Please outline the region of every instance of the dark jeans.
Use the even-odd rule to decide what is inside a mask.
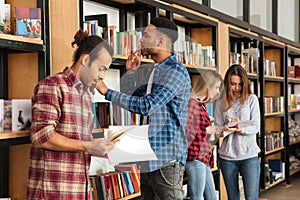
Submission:
[[[184,170],[184,166],[178,162],[173,162],[162,168],[152,172],[145,173],[141,173],[141,194],[143,200],[172,200],[183,200],[183,190],[182,183]]]

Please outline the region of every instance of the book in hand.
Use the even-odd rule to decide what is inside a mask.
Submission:
[[[126,133],[131,129],[123,129],[120,127],[116,128],[118,129],[109,129],[107,135],[107,139],[112,142],[120,141],[122,137],[123,137],[125,133]]]
[[[148,129],[149,125],[144,125],[140,126],[109,126],[109,130],[105,130],[105,139],[110,140],[118,141],[116,145],[112,151],[108,152],[108,158],[111,163],[119,163],[134,162],[150,160],[157,160],[156,156],[150,145],[148,134]]]
[[[252,125],[252,121],[250,120],[247,120],[243,121],[234,121],[227,124],[227,125],[229,129],[229,131],[223,131],[223,137],[225,137],[229,135],[235,131],[237,125],[239,125],[241,127],[249,126]]]
[[[240,127],[249,126],[253,123],[252,122],[251,120],[246,120],[244,121],[234,121],[227,124],[228,127],[231,128],[236,127],[238,124]]]

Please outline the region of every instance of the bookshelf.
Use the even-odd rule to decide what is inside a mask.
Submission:
[[[286,95],[285,101],[288,102],[287,109],[288,110],[285,124],[288,124],[287,131],[290,134],[285,137],[286,155],[286,167],[285,171],[286,177],[286,183],[290,185],[290,177],[296,173],[300,171],[300,168],[295,166],[294,164],[297,159],[299,163],[299,155],[297,155],[297,151],[299,151],[300,147],[300,136],[298,137],[299,134],[296,128],[295,122],[297,123],[299,120],[300,114],[299,116],[298,98],[298,94],[300,94],[300,81],[299,77],[295,78],[295,69],[294,71],[294,75],[289,73],[291,66],[295,66],[295,65],[299,64],[300,53],[300,49],[296,47],[290,45],[286,45],[286,64],[287,70],[286,83],[287,81],[286,90]],[[293,96],[295,96],[295,100]]]
[[[272,186],[282,182],[282,180],[273,182],[271,181],[267,181],[266,177],[268,173],[266,166],[271,159],[280,160],[285,163],[286,162],[285,155],[284,138],[289,133],[285,132],[287,127],[285,122],[286,118],[286,108],[285,110],[286,103],[284,98],[286,90],[285,75],[286,75],[284,59],[285,61],[285,45],[283,43],[261,35],[259,46],[260,54],[259,63],[260,71],[259,69],[260,78],[259,76],[260,88],[260,98],[259,98],[261,114],[261,128],[259,141],[261,150],[260,154],[261,162],[261,173],[260,184],[262,190],[268,189]]]
[[[30,99],[32,95],[35,84],[50,73],[49,60],[48,61],[49,52],[45,50],[49,49],[48,38],[48,31],[45,27],[49,20],[46,11],[48,11],[48,1],[36,0],[38,1],[20,0],[6,0],[5,2],[11,5],[11,27],[14,31],[14,7],[38,7],[42,9],[42,38],[41,40],[12,35],[0,34],[0,52],[1,56],[0,61],[1,68],[0,77],[0,98],[5,99]],[[0,160],[1,164],[0,169],[1,173],[0,188],[0,197],[25,198],[26,194],[27,174],[28,165],[29,145],[30,141],[29,136],[29,131],[21,131],[19,132],[10,132],[0,133]]]
[[[148,22],[144,19],[148,14],[152,16],[164,15],[171,17],[180,25],[187,25],[188,35],[193,35],[194,39],[213,46],[215,52],[216,68],[209,68],[202,66],[194,66],[187,64],[186,66],[191,74],[204,70],[217,70],[220,74],[224,75],[229,63],[229,56],[232,41],[250,41],[251,46],[253,41],[259,40],[257,46],[260,50],[260,58],[278,59],[281,66],[276,77],[263,76],[252,73],[248,73],[249,78],[254,82],[254,91],[260,98],[260,104],[264,105],[263,97],[267,95],[284,96],[284,112],[274,112],[263,115],[261,134],[265,134],[265,129],[270,130],[271,124],[276,129],[284,131],[284,146],[270,151],[265,152],[265,147],[261,145],[262,151],[261,158],[264,163],[273,158],[284,160],[284,156],[288,158],[290,153],[298,149],[300,142],[289,142],[288,119],[297,118],[300,112],[298,109],[288,109],[288,90],[295,90],[300,83],[299,79],[287,78],[285,70],[289,59],[296,64],[300,54],[299,43],[288,43],[286,39],[281,42],[281,37],[270,38],[262,35],[263,31],[258,34],[250,30],[251,26],[243,27],[245,23],[238,24],[233,20],[234,26],[227,22],[223,25],[222,20],[214,18],[194,10],[193,4],[189,2],[171,1],[161,1],[163,2],[144,0],[136,0],[133,5],[131,1],[121,0],[110,1],[100,0],[95,0],[91,2],[99,3],[116,8],[122,17],[129,13],[135,16],[135,27],[142,27]],[[43,39],[39,41],[10,35],[0,34],[1,69],[0,74],[0,98],[30,98],[34,86],[39,79],[62,70],[66,66],[70,65],[73,51],[70,44],[72,37],[81,25],[82,20],[79,16],[82,11],[83,0],[75,1],[71,0],[57,1],[39,0],[35,1],[23,0],[5,0],[13,6],[41,7],[43,11]],[[10,196],[14,198],[23,198],[25,194],[25,184],[27,180],[28,149],[29,137],[29,132],[12,132],[10,133],[0,134],[0,162],[8,164],[1,165],[0,196]],[[300,171],[299,169],[289,170],[290,160],[286,159],[286,179],[270,184],[266,189],[285,181],[289,184],[289,177]],[[121,70],[120,66],[125,63],[125,57],[115,55],[114,67]],[[120,30],[124,31],[129,26],[123,17],[120,21]],[[264,145],[264,138],[260,138],[260,142]],[[224,190],[224,185],[220,181],[220,186]],[[258,67],[263,66],[262,59]],[[218,173],[218,169],[213,169],[214,173]],[[202,31],[201,37],[196,36]],[[262,114],[265,109],[262,105]],[[51,24],[47,23],[51,18]],[[143,62],[149,62],[146,58]],[[221,199],[225,198],[221,193]],[[270,37],[275,35],[270,33]],[[157,8],[161,8],[160,12]]]

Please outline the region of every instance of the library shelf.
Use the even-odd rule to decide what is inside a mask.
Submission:
[[[300,170],[300,166],[299,168],[291,170],[290,171],[290,176],[291,176],[299,172]]]
[[[265,81],[279,82],[283,82],[284,81],[284,77],[278,76],[267,76],[265,75],[264,77]]]
[[[288,81],[288,83],[300,84],[300,78],[290,78],[289,76]]]
[[[247,72],[248,78],[253,79],[257,79],[258,78],[258,74],[252,73]]]
[[[285,178],[281,178],[277,180],[272,183],[268,186],[267,185],[265,189],[267,190],[275,186],[275,185],[279,185],[278,184],[283,182],[284,180],[285,182]]]
[[[14,132],[6,132],[0,133],[0,140],[12,139],[16,138],[29,137],[30,133],[29,131],[16,131]]]
[[[265,154],[266,156],[276,153],[285,149],[285,147],[283,146],[276,148],[272,150],[265,152]]]
[[[279,117],[284,115],[284,112],[274,112],[270,113],[265,113],[265,117],[274,117],[278,116]]]
[[[117,199],[119,200],[126,200],[135,198],[141,196],[141,194],[142,193],[138,192],[124,197],[122,198]]]
[[[295,145],[300,143],[300,140],[298,140],[294,142],[290,142],[289,145],[290,146]]]
[[[300,111],[299,109],[289,109],[288,113],[290,114],[295,113],[299,113]]]

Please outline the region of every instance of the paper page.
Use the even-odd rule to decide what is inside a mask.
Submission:
[[[252,121],[250,120],[245,120],[247,121],[243,121],[231,122],[227,124],[229,128],[230,127],[233,127],[237,125],[239,125],[241,127],[252,125]]]
[[[117,142],[115,148],[111,151],[108,154],[108,158],[111,163],[116,163],[133,162],[151,160],[157,160],[157,158],[155,154],[150,145],[150,143],[148,137],[148,129],[149,125],[144,125],[142,126],[109,126],[110,131],[111,130],[118,129],[125,129],[127,133]]]
[[[232,131],[223,131],[223,136],[224,138],[234,132]]]

